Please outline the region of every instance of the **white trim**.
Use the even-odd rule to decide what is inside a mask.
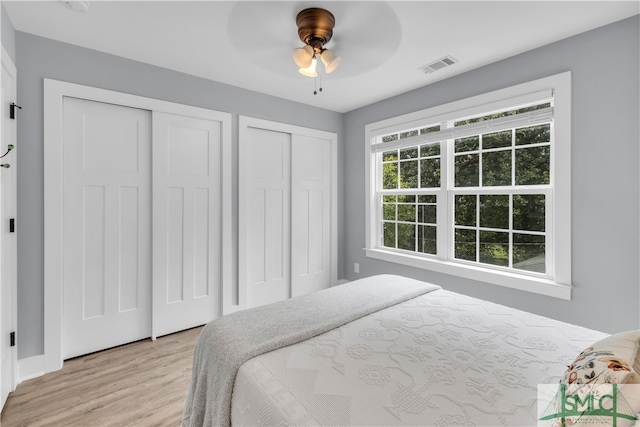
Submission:
[[[248,129],[252,127],[278,132],[325,139],[330,141],[331,149],[331,260],[331,286],[338,283],[337,275],[338,263],[337,254],[338,228],[337,189],[338,145],[337,134],[330,132],[240,115],[239,120],[239,159],[246,158],[246,145],[241,142],[247,138]],[[239,267],[238,276],[238,305],[233,305],[231,299],[223,301],[223,315],[245,309],[247,305],[246,290],[247,285],[243,270]],[[243,190],[248,185],[247,181],[246,162],[239,161],[238,190],[239,194],[243,194]],[[245,249],[247,245],[240,244],[246,237],[246,231],[239,227],[238,240],[238,260],[246,259]],[[238,224],[247,223],[245,216],[247,212],[246,199],[239,197],[238,204]],[[231,283],[226,286],[230,289]]]
[[[232,248],[231,221],[231,114],[212,110],[81,85],[48,79],[44,79],[44,232],[44,373],[59,370],[62,366],[62,279],[63,275],[62,266],[62,197],[63,97],[73,97],[120,105],[152,111],[162,112],[221,122],[222,132],[222,151],[223,155],[222,186],[222,248]],[[231,282],[232,254],[222,250],[222,275],[224,283]]]
[[[373,123],[365,125],[365,188],[368,200],[365,206],[366,233],[365,238],[365,252],[368,257],[430,270],[564,299],[571,299],[571,170],[570,166],[571,142],[571,72],[566,72],[530,82]],[[549,273],[553,280],[507,271],[499,271],[445,260],[394,252],[379,246],[377,233],[378,207],[374,185],[377,172],[377,155],[371,153],[384,151],[385,143],[376,143],[380,136],[411,129],[434,125],[448,120],[468,117],[549,98],[552,93],[554,101],[553,113],[554,139],[551,145],[552,151],[551,180],[553,188],[550,214],[552,218],[549,234],[553,243]],[[441,150],[442,177],[445,173],[451,178],[452,171],[446,171],[447,159],[452,153]],[[433,134],[412,138],[416,140],[443,140]],[[442,223],[440,214],[438,224],[447,224],[447,233],[451,228],[447,221]],[[388,143],[389,149],[393,149],[392,145],[405,144],[401,142]],[[516,118],[514,123],[521,119]]]
[[[571,286],[572,281],[571,264],[572,260],[571,231],[571,143],[572,139],[571,132],[571,73],[567,72],[553,77],[558,80],[554,83],[554,142],[552,146],[552,158],[555,159],[551,177],[554,187],[552,222],[555,255],[553,265],[555,282]],[[562,164],[559,164],[558,159],[562,159]]]
[[[18,383],[41,376],[45,373],[44,367],[45,363],[45,355],[39,355],[27,358],[18,360]]]
[[[231,114],[222,122],[222,145],[221,149],[222,161],[222,167],[221,174],[223,183],[221,196],[222,196],[221,218],[222,224],[222,257],[221,262],[222,269],[221,310],[221,314],[225,314],[224,309],[224,304],[227,297],[232,299],[232,289],[228,289],[226,284],[232,284],[233,280],[232,270],[233,266],[233,254],[231,249],[233,246],[232,221],[232,181],[233,177],[232,172],[232,145]]]
[[[225,301],[223,304],[223,314],[229,313],[245,309],[248,303],[247,292],[247,280],[244,273],[240,267],[242,260],[248,258],[247,248],[247,244],[240,244],[247,239],[247,233],[242,231],[241,224],[246,224],[248,221],[247,216],[247,202],[245,198],[240,196],[248,191],[249,182],[247,178],[248,174],[246,170],[247,167],[246,162],[239,160],[247,157],[247,151],[246,144],[240,143],[248,138],[248,130],[249,126],[246,122],[247,119],[243,116],[239,116],[238,143],[238,222],[238,271],[237,294],[237,304]]]
[[[7,286],[10,297],[10,330],[17,332],[17,244],[16,233],[9,237],[5,234],[2,239],[2,264],[3,278],[7,278],[4,273],[5,269],[9,269],[9,283],[3,283],[2,286]],[[8,141],[2,141],[2,146],[5,147],[9,144],[15,144],[16,148],[7,159],[13,167],[2,171],[10,179],[9,182],[11,193],[11,216],[15,217],[17,209],[17,190],[16,185],[17,179],[17,160],[18,152],[16,143],[17,127],[17,120],[12,120],[8,130],[9,134]],[[17,70],[15,65],[5,48],[2,45],[1,60],[1,65],[9,76],[11,90],[7,98],[17,103]],[[17,352],[17,346],[13,346],[8,356],[11,366],[10,390],[14,391],[19,382]],[[3,105],[2,111],[8,113],[8,105]],[[3,233],[8,232],[3,226]],[[8,339],[8,337],[2,337],[2,339]],[[5,132],[3,129],[3,137]]]
[[[379,249],[365,249],[366,256],[371,258],[429,270],[502,286],[559,298],[567,300],[571,300],[571,286],[559,284],[551,280],[541,279],[500,271],[492,271],[485,268],[473,266],[409,255],[402,255],[392,252]],[[531,290],[533,285],[536,291]]]

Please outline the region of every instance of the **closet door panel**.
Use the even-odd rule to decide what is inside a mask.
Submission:
[[[167,256],[166,261],[166,299],[169,304],[182,302],[184,291],[184,242],[185,238],[184,227],[184,188],[166,188],[166,195],[166,252]],[[154,241],[155,245],[155,249],[159,251],[161,246],[158,242]],[[155,212],[159,217],[162,212]]]
[[[209,264],[211,252],[209,238],[210,233],[209,230],[210,226],[209,215],[211,202],[209,195],[209,190],[205,188],[194,189],[193,197],[194,215],[194,240],[193,245],[194,269],[193,273],[194,289],[194,294],[195,298],[207,297],[209,292],[209,286],[210,264]]]
[[[221,127],[219,122],[154,112],[153,117],[154,142],[153,151],[153,287],[153,336],[159,336],[204,324],[219,316],[220,312],[222,237],[221,208]]]
[[[241,256],[239,260],[239,279],[247,291],[247,307],[254,307],[291,298],[290,281],[290,152],[291,138],[290,134],[249,127],[246,139],[241,142],[241,165],[242,187],[240,196],[243,200],[244,211],[241,215],[239,226],[245,236],[240,242],[240,250]]]
[[[120,214],[121,221],[118,252],[120,257],[119,262],[120,267],[119,276],[119,298],[120,310],[125,311],[136,309],[139,305],[139,291],[140,283],[138,282],[139,270],[141,266],[148,265],[148,261],[144,262],[140,253],[140,243],[137,238],[138,230],[141,226],[148,227],[148,221],[140,222],[140,190],[136,187],[121,187],[119,196]],[[150,258],[150,254],[145,254],[143,258]],[[145,241],[144,247],[151,248]],[[150,270],[146,275],[150,277]],[[151,287],[147,282],[146,286]]]
[[[149,111],[74,98],[64,98],[63,150],[64,161],[63,182],[63,314],[62,357],[69,358],[145,338],[151,336],[151,320],[150,213],[150,163],[151,119]]]
[[[331,146],[329,140],[293,134],[291,163],[292,233],[291,263],[292,267],[292,297],[317,291],[328,287],[331,282],[331,249],[330,245],[331,209],[331,163],[330,158]]]

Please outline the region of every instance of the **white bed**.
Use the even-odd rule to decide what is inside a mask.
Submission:
[[[359,318],[322,334],[248,359],[237,370],[231,400],[230,418],[233,425],[405,425],[466,426],[537,425],[537,384],[557,383],[580,350],[608,335],[440,289],[434,288],[423,294]],[[206,375],[205,370],[199,374],[196,362],[193,376]],[[407,280],[394,276],[384,276],[385,280]]]

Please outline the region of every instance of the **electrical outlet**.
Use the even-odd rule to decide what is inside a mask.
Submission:
[[[360,271],[359,267],[359,263],[354,263],[354,271],[355,273],[359,273],[360,272],[359,269]]]

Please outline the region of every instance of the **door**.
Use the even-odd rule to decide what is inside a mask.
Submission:
[[[232,306],[231,207],[231,114],[180,104],[48,79],[44,79],[44,167],[45,185],[44,296],[45,312],[44,371],[50,372],[61,369],[64,359],[83,352],[100,350],[119,343],[156,336],[205,323],[217,315],[222,293]],[[67,351],[69,339],[90,342],[83,350]],[[160,261],[153,267],[155,257],[163,254],[166,262]],[[157,277],[163,268],[168,278]],[[116,303],[112,287],[117,288]],[[156,296],[162,304],[154,305]],[[165,325],[154,322],[159,317]],[[67,306],[75,307],[66,314]],[[113,191],[119,195],[114,202]],[[112,271],[115,264],[120,270]]]
[[[9,230],[10,219],[16,217],[16,183],[17,149],[4,156],[0,163],[9,164],[10,168],[0,168],[0,338],[0,409],[3,407],[9,393],[15,389],[16,383],[16,346],[11,346],[10,334],[16,331],[16,277],[17,245],[15,233]],[[10,104],[16,101],[16,69],[3,48],[2,56],[1,95],[1,122],[0,155],[5,154],[10,143],[15,145],[16,127],[16,120],[10,118],[9,112]]]
[[[254,307],[317,291],[329,287],[332,281],[331,216],[331,140],[310,135],[313,131],[304,129],[299,133],[291,133],[249,126],[242,132],[240,155],[241,164],[239,268],[240,292],[246,292],[239,299],[248,307]]]
[[[149,111],[98,102],[66,97],[64,101],[63,142],[63,297],[64,304],[62,346],[64,359],[151,337],[151,167],[151,116]]]
[[[290,234],[291,229],[290,220],[290,168],[291,134],[255,128],[249,128],[247,133],[245,156],[241,161],[246,162],[246,178],[248,185],[245,196],[246,203],[246,247],[244,260],[240,260],[240,274],[246,273],[247,289],[247,303],[250,308],[291,298],[291,274],[290,269],[291,257]]]
[[[331,179],[330,140],[300,135],[294,135],[291,147],[291,226],[292,242],[291,261],[292,281],[291,292],[293,297],[318,291],[327,287],[331,282],[331,209]]]
[[[220,290],[222,286],[222,238],[221,199],[222,167],[221,124],[217,121],[153,112],[153,119],[153,284],[153,336],[159,336],[204,324],[219,316],[220,308]]]

